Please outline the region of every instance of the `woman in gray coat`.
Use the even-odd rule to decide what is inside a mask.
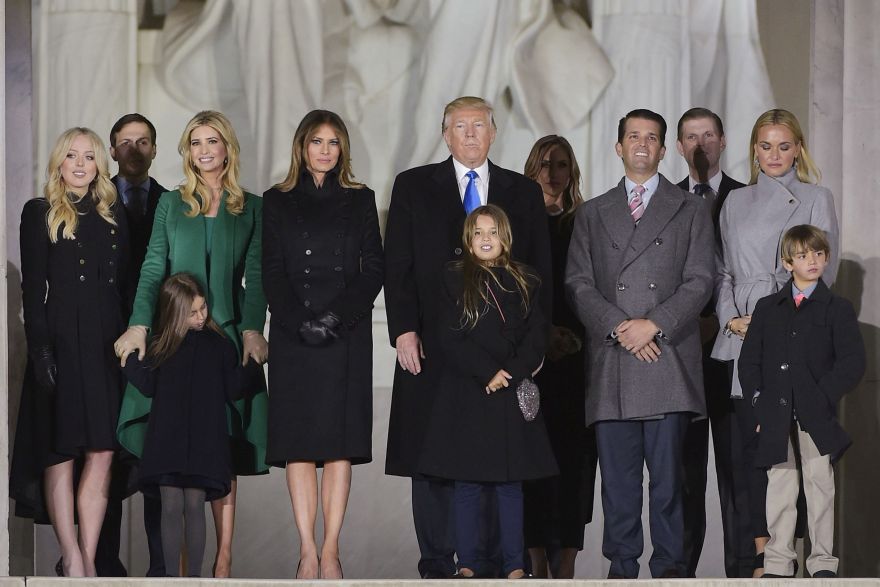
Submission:
[[[717,312],[721,327],[712,352],[712,358],[730,362],[731,368],[735,368],[755,305],[760,298],[778,291],[790,277],[781,262],[780,240],[787,229],[798,224],[811,224],[826,231],[831,247],[831,258],[825,276],[826,283],[831,284],[836,274],[839,251],[838,225],[831,191],[816,184],[821,175],[808,153],[803,133],[795,115],[785,110],[776,109],[765,112],[757,119],[751,134],[753,161],[749,186],[731,191],[721,211],[720,226],[723,248],[723,259],[719,268]],[[765,513],[767,474],[753,466],[757,437],[757,424],[748,401],[738,401],[736,410],[744,444],[744,473],[750,496],[750,512],[756,544],[755,576],[763,575],[763,549],[769,537]],[[732,398],[751,398],[751,392],[741,390],[737,376],[733,377]]]

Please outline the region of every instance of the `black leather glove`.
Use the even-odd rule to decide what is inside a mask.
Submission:
[[[38,384],[47,391],[54,392],[56,385],[57,368],[53,350],[51,346],[46,345],[35,348],[30,352],[33,363],[34,374]]]
[[[298,332],[301,339],[304,343],[310,346],[323,346],[331,344],[334,340],[338,338],[341,321],[339,317],[332,312],[328,311],[323,313],[313,320],[303,322]]]

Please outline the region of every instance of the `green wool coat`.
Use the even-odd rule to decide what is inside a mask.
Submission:
[[[232,216],[222,204],[214,221],[210,260],[206,248],[205,218],[202,214],[192,217],[185,215],[189,208],[182,200],[179,189],[162,195],[157,208],[150,241],[141,272],[129,325],[151,326],[154,321],[160,286],[166,277],[179,272],[189,272],[197,278],[205,290],[210,314],[236,346],[240,354],[242,349],[241,332],[247,330],[264,331],[267,303],[263,292],[261,274],[262,198],[245,192],[245,205],[241,214]],[[238,400],[229,412],[230,434],[245,443],[238,443],[245,451],[237,450],[236,474],[264,473],[268,468],[265,463],[267,408],[267,396],[264,384],[261,389],[245,393],[246,399]],[[142,454],[151,401],[129,383],[125,391],[117,431],[119,441],[125,449],[138,457]]]

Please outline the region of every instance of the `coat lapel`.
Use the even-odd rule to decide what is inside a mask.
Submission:
[[[598,210],[598,214],[606,232],[616,247],[628,247],[635,230],[635,226],[628,205],[624,181],[623,178],[615,189],[612,197],[606,198]]]
[[[685,197],[679,189],[671,184],[661,175],[657,190],[652,196],[646,209],[626,248],[623,261],[621,265],[621,270],[638,258],[648,247],[654,244],[665,227],[683,205]]]
[[[500,168],[489,161],[489,190],[486,202],[497,205],[503,209],[510,209],[506,204],[510,197],[511,191],[510,189],[512,182],[509,176]]]
[[[436,188],[439,193],[440,205],[441,208],[449,218],[464,220],[465,214],[455,175],[455,171],[451,155],[447,160],[437,166],[431,176]]]
[[[764,200],[761,204],[763,210],[761,214],[762,218],[768,219],[772,218],[777,220],[773,230],[780,234],[780,240],[785,228],[789,225],[789,221],[800,205],[800,200],[779,181],[760,173],[758,177],[758,186],[757,195]],[[781,265],[778,244],[775,257],[777,268]]]

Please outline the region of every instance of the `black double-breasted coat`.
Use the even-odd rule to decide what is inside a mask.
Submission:
[[[801,428],[810,435],[821,454],[839,458],[852,442],[837,420],[837,405],[842,396],[857,385],[866,369],[865,350],[854,309],[849,301],[833,294],[821,280],[811,295],[798,308],[794,305],[791,279],[780,291],[758,300],[739,358],[739,376],[746,402],[760,391],[753,402],[760,428],[756,466],[767,467],[786,461],[789,434],[795,414]]]
[[[82,455],[85,450],[111,450],[117,447],[115,431],[122,391],[121,375],[112,345],[125,328],[125,278],[128,259],[128,233],[125,215],[118,200],[110,209],[116,224],[108,222],[98,214],[94,200],[89,193],[75,204],[79,217],[74,239],[65,239],[59,229],[57,241],[52,244],[47,231],[48,202],[42,197],[29,200],[22,210],[20,230],[22,287],[25,333],[29,351],[46,345],[52,348],[57,367],[57,384],[53,394],[39,387],[34,379],[32,362],[28,361],[22,396],[11,475],[11,489],[19,513],[43,520],[42,472],[47,467]]]
[[[419,459],[418,472],[442,478],[478,482],[506,482],[547,477],[557,474],[558,470],[541,409],[534,420],[527,422],[519,408],[516,392],[517,385],[541,365],[546,345],[546,323],[539,305],[534,303],[526,312],[513,276],[506,269],[492,269],[502,286],[489,279],[491,302],[484,306],[483,313],[473,328],[461,326],[463,281],[461,269],[449,266],[444,273],[442,313],[438,316],[440,325],[440,344],[447,360],[446,368],[440,376],[435,400],[425,435],[424,447]],[[488,394],[484,388],[501,368],[512,376],[509,386]],[[533,279],[530,285],[532,299],[537,298],[538,289]]]
[[[262,369],[251,360],[248,367],[242,367],[236,348],[225,336],[206,328],[201,331],[189,330],[175,353],[157,366],[149,356],[142,362],[138,360],[136,352],[128,356],[124,371],[129,381],[144,395],[152,399],[152,403],[142,457],[139,468],[138,483],[143,492],[158,497],[160,485],[205,488],[207,501],[217,499],[229,493],[232,476],[230,445],[227,423],[227,404],[241,397],[246,389],[256,389],[254,382],[262,378]]]
[[[346,458],[355,464],[371,461],[372,419],[372,335],[371,308],[382,286],[384,261],[374,193],[369,189],[341,188],[335,173],[328,173],[320,190],[306,171],[296,188],[286,193],[273,188],[264,194],[262,263],[263,284],[271,315],[269,345],[269,409],[267,463],[283,467],[287,461],[321,462]],[[313,347],[305,345],[297,334],[302,322],[318,316],[329,310],[341,318],[340,337],[327,346]]]
[[[398,336],[407,332],[416,332],[420,338],[426,358],[421,361],[422,371],[417,375],[403,371],[398,363],[395,367],[386,457],[386,474],[411,476],[416,472],[426,427],[445,362],[439,339],[441,328],[438,318],[444,303],[442,275],[447,262],[460,259],[462,254],[461,237],[465,216],[451,156],[445,161],[408,170],[398,175],[393,186],[385,237],[386,278],[384,291],[390,341],[393,346]],[[497,205],[505,211],[510,221],[513,235],[512,258],[534,268],[544,284],[538,302],[545,315],[549,315],[552,301],[552,277],[549,239],[541,189],[537,183],[518,173],[498,167],[490,161],[488,203]]]

